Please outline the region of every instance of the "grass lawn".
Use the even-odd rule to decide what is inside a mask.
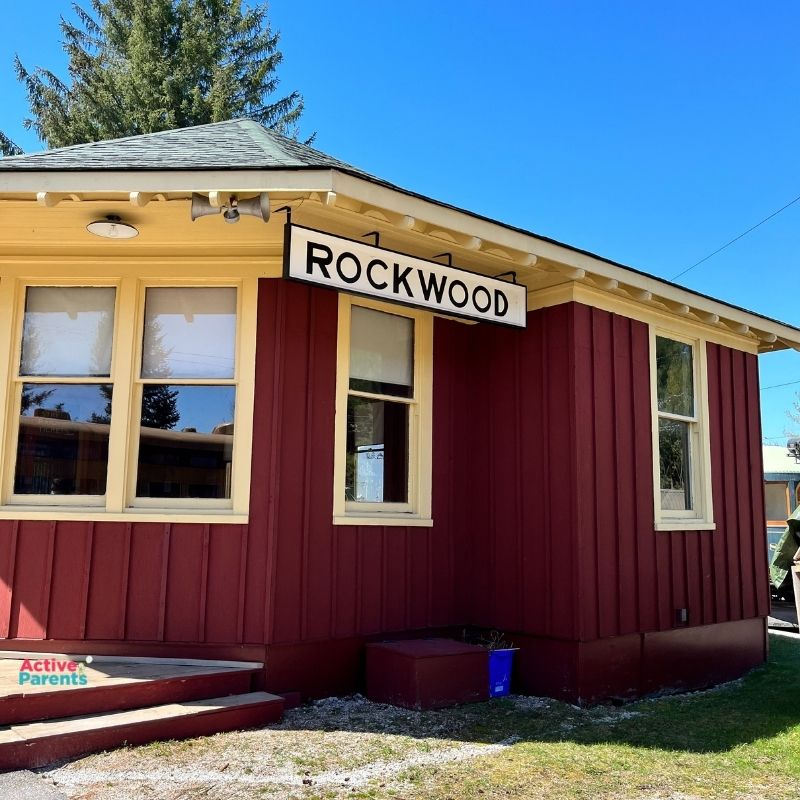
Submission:
[[[481,798],[635,798],[683,800],[690,798],[800,798],[800,641],[771,637],[770,663],[736,683],[704,693],[633,703],[622,708],[602,707],[582,710],[559,702],[532,698],[511,698],[436,712],[412,712],[369,703],[360,698],[325,701],[289,712],[279,726],[176,743],[162,743],[88,757],[46,773],[69,797],[97,800],[170,800],[248,798]]]

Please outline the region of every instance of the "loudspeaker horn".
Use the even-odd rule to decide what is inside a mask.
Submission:
[[[191,217],[192,221],[204,216],[218,214],[222,211],[221,207],[211,205],[209,198],[200,194],[192,193],[191,212]]]
[[[260,218],[264,222],[269,221],[270,213],[269,196],[267,192],[262,192],[256,197],[244,200],[239,200],[236,207],[239,213]]]

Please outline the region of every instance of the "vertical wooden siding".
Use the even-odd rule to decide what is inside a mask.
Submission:
[[[434,362],[434,482],[437,487],[434,497],[435,529],[419,527],[335,526],[331,524],[337,316],[337,294],[281,281],[263,281],[261,287],[261,320],[258,350],[278,354],[259,361],[257,390],[259,417],[255,434],[254,492],[270,498],[264,519],[254,518],[250,527],[267,546],[264,571],[269,589],[263,621],[264,641],[279,643],[305,641],[454,623],[454,581],[450,545],[454,529],[449,494],[455,411],[463,400],[451,385],[459,376],[457,366],[466,328],[452,323],[436,327]]]
[[[577,628],[576,514],[574,400],[573,306],[563,305],[530,313],[526,331],[487,326],[472,327],[468,364],[469,388],[464,397],[462,432],[464,453],[460,461],[467,470],[460,502],[469,509],[461,546],[459,572],[467,600],[464,607],[466,621],[474,624],[539,635],[571,639]]]
[[[652,456],[648,329],[645,324],[582,305],[575,306],[577,469],[576,493],[579,515],[575,552],[579,565],[580,639],[585,641],[624,634],[674,628],[676,608],[688,608],[690,625],[740,620],[766,614],[769,602],[761,470],[761,443],[757,357],[710,343],[707,347],[713,498],[716,532],[654,532],[653,523]]]
[[[434,338],[433,528],[335,526],[331,525],[337,306],[335,293],[270,279],[260,284],[251,510],[249,525],[0,521],[0,637],[219,643],[289,643],[450,624],[474,624],[563,639],[591,639],[674,627],[674,608],[688,607],[692,625],[762,616],[768,605],[763,519],[756,357],[713,345],[708,346],[712,459],[717,532],[655,533],[653,527],[648,334],[646,325],[581,305],[568,304],[530,313],[526,332],[436,320]]]
[[[337,294],[276,280],[260,281],[256,397],[254,426],[251,511],[249,525],[82,522],[0,521],[0,637],[212,643],[260,643],[305,641],[454,623],[453,492],[460,492],[453,470],[453,446],[460,438],[457,409],[463,404],[463,391],[456,392],[451,383],[464,377],[459,367],[468,329],[450,322],[437,329],[435,470],[437,528],[333,526],[331,522],[337,315]]]

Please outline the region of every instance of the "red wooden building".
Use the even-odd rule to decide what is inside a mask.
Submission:
[[[314,696],[354,691],[361,685],[364,643],[392,636],[461,635],[464,629],[499,629],[520,648],[515,678],[517,691],[586,700],[708,684],[740,675],[766,658],[767,587],[757,354],[800,345],[800,330],[553,241],[404,190],[242,120],[0,159],[0,647],[10,650],[238,659],[264,662],[264,687]]]

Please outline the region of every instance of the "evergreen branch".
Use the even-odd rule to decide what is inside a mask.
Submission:
[[[3,156],[10,156],[19,155],[23,153],[22,149],[17,145],[6,135],[0,130],[0,153]]]

